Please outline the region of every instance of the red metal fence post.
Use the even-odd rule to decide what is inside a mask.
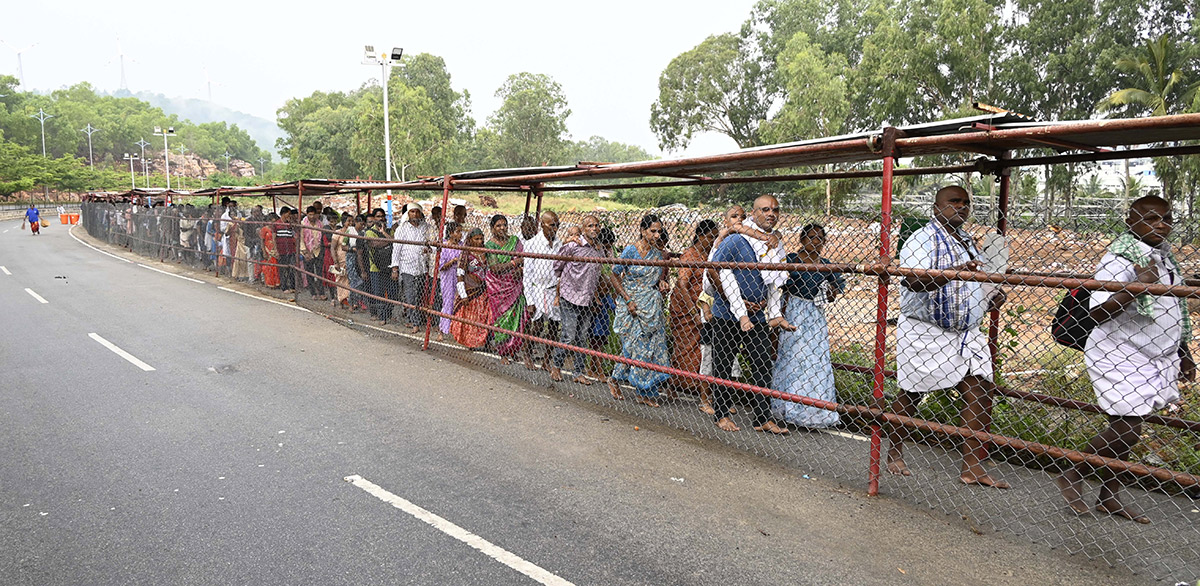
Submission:
[[[894,127],[883,129],[882,142],[883,166],[882,182],[880,244],[880,265],[889,265],[891,258],[890,232],[892,221],[892,185],[894,165],[897,154],[895,147],[897,131]],[[875,361],[873,369],[873,397],[877,407],[884,408],[884,372],[887,328],[888,278],[886,274],[881,274],[878,282],[875,348]],[[871,427],[868,495],[873,496],[878,494],[882,440],[882,429],[876,421]]]
[[[443,249],[441,245],[445,235],[445,225],[447,214],[448,197],[451,189],[451,176],[445,175],[443,181],[443,187],[442,214],[440,218],[437,232],[439,240],[435,257],[433,281],[430,286],[427,304],[429,308],[433,307],[435,295],[440,285],[440,262]],[[422,350],[428,349],[433,320],[433,314],[426,312],[427,321]]]

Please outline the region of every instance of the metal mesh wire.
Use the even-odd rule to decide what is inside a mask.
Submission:
[[[750,210],[746,220],[725,210],[697,210],[678,205],[638,212],[576,212],[508,217],[477,213],[447,221],[447,236],[423,212],[397,216],[396,227],[371,227],[382,218],[342,224],[342,220],[223,220],[215,212],[183,207],[132,210],[128,204],[84,203],[83,222],[90,235],[145,256],[215,271],[367,331],[384,331],[457,359],[842,481],[852,487],[878,491],[960,517],[978,531],[1002,531],[1163,578],[1193,579],[1200,574],[1200,437],[1193,382],[1174,383],[1180,362],[1167,346],[1178,342],[1191,288],[1181,287],[1200,269],[1200,254],[1193,245],[1175,246],[1173,258],[1133,243],[1128,250],[1156,254],[1157,283],[1176,286],[1128,302],[1108,324],[1095,327],[1089,345],[1104,331],[1110,345],[1084,353],[1055,342],[1051,321],[1067,289],[1083,288],[1102,301],[1104,287],[1120,291],[1141,265],[1106,252],[1128,229],[1120,219],[1067,230],[1031,219],[997,240],[986,226],[966,224],[962,233],[928,216],[899,219],[887,234],[893,254],[887,267],[878,262],[882,236],[879,217],[819,216],[785,210]],[[1120,488],[1103,503],[1151,520],[1149,525],[1095,511],[1098,492]],[[888,473],[895,438],[900,438],[909,475]],[[974,260],[980,272],[938,272]],[[1008,298],[994,313],[985,309],[999,290]],[[1079,489],[1078,515],[1063,498]],[[1008,482],[1006,491],[963,482]],[[229,247],[212,243],[224,233],[234,236]]]

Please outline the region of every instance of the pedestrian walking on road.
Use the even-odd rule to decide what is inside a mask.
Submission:
[[[33,236],[34,235],[40,235],[40,217],[39,212],[35,205],[31,203],[25,213],[25,220],[29,225]]]

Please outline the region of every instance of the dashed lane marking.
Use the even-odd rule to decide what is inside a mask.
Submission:
[[[34,298],[42,304],[47,304],[49,302],[31,289],[26,287],[25,291]]]
[[[1,271],[6,275],[12,275],[12,273],[4,266],[0,266],[0,271]]]
[[[142,361],[95,333],[89,333],[88,336],[115,353],[144,371],[155,371],[156,369]]]
[[[502,563],[544,585],[557,586],[573,586],[572,583],[526,560],[443,518],[356,475],[343,478],[348,482],[398,509],[403,511]]]

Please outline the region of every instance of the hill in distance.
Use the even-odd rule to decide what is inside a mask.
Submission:
[[[206,100],[187,98],[169,98],[163,95],[144,91],[133,93],[126,91],[119,91],[113,94],[118,97],[132,96],[161,109],[168,114],[173,114],[197,124],[211,122],[225,122],[231,125],[235,124],[249,134],[257,143],[259,147],[270,152],[275,160],[280,160],[275,146],[276,139],[284,137],[285,133],[278,127],[274,121],[233,110]]]

